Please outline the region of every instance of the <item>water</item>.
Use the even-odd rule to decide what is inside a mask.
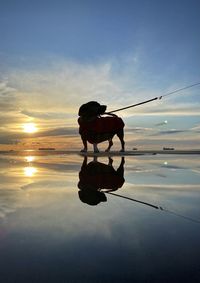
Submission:
[[[134,282],[199,282],[200,274],[200,249],[199,245],[200,233],[200,169],[199,156],[186,156],[182,155],[164,156],[160,155],[152,156],[134,156],[122,158],[114,157],[112,161],[105,157],[98,158],[98,163],[91,163],[92,158],[88,158],[83,165],[84,158],[78,155],[54,155],[34,156],[33,154],[17,155],[0,155],[0,266],[1,282]],[[116,189],[110,194],[104,192],[112,189]],[[100,187],[105,187],[104,191],[96,190]]]

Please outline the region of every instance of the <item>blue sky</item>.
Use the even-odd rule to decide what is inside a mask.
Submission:
[[[67,147],[65,140],[77,134],[76,120],[78,107],[83,103],[90,100],[96,100],[108,105],[109,110],[135,103],[167,92],[200,81],[200,37],[199,33],[200,19],[200,4],[198,0],[140,1],[86,1],[21,1],[0,0],[0,32],[1,36],[0,57],[1,62],[0,71],[0,103],[1,113],[0,141],[1,145],[17,143],[29,144],[33,142],[33,138],[21,132],[21,125],[30,121],[35,122],[40,130],[36,138],[41,144],[45,137],[55,142],[56,138]],[[139,144],[148,139],[150,145],[160,144],[163,139],[176,141],[185,139],[183,146],[198,146],[198,138],[200,126],[200,105],[199,86],[162,100],[161,101],[123,112],[119,114],[125,119],[130,147],[136,138]],[[166,120],[170,122],[162,126],[154,126]],[[49,138],[53,130],[54,135]],[[68,136],[62,137],[65,132]]]

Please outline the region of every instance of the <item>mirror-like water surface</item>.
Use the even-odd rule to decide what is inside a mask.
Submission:
[[[95,160],[75,155],[36,156],[27,154],[26,156],[0,155],[0,266],[1,282],[184,282],[199,282],[200,274],[200,250],[199,246],[200,232],[200,169],[199,156],[147,156],[115,157],[111,159],[104,157]]]

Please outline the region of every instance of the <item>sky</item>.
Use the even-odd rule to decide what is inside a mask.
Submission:
[[[54,147],[60,149],[81,149],[81,142],[78,132],[77,115],[80,105],[91,100],[106,104],[109,111],[159,96],[194,83],[200,82],[200,36],[199,32],[200,20],[200,2],[196,0],[153,0],[149,1],[145,0],[109,0],[105,1],[87,0],[26,1],[20,0],[0,0],[0,33],[1,37],[0,56],[0,150],[14,149],[30,149],[42,147]],[[125,121],[125,138],[128,149],[136,148],[161,148],[165,146],[173,146],[177,148],[200,148],[199,140],[200,128],[200,85],[142,106],[117,113]],[[30,133],[25,129],[31,124],[37,131]]]

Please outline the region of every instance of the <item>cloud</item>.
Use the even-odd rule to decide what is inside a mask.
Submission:
[[[65,119],[75,117],[71,114],[66,113],[64,112],[62,113],[58,112],[60,113],[54,112],[45,112],[33,111],[23,110],[21,111],[20,112],[20,113],[29,117],[37,118],[42,119],[50,120],[59,119]]]
[[[7,71],[7,78],[0,83],[0,124],[1,130],[0,139],[4,142],[9,139],[16,140],[25,138],[27,135],[19,132],[22,123],[30,122],[36,122],[41,130],[32,137],[67,136],[77,134],[77,113],[81,104],[91,100],[95,100],[107,105],[108,111],[143,101],[163,94],[157,89],[167,89],[160,85],[141,80],[142,76],[137,72],[139,55],[135,54],[126,58],[101,60],[91,63],[80,63],[59,58],[51,58],[48,63],[42,62],[40,66],[25,66]],[[155,126],[156,120],[151,125],[150,120],[145,122],[144,115],[148,120],[148,116],[174,115],[179,116],[200,116],[199,105],[196,100],[192,104],[192,96],[183,95],[185,103],[181,102],[172,96],[138,107],[125,111],[119,112],[119,116],[127,118],[126,125],[138,116],[138,125],[140,126],[140,119],[144,121],[143,125]],[[135,133],[159,136],[181,134],[185,130],[169,130],[157,132],[154,129],[145,127],[136,127],[131,129],[126,126],[126,133],[131,134]],[[199,133],[199,129],[197,128],[190,131],[194,133]],[[166,92],[174,88],[169,84]],[[174,89],[178,89],[180,85],[176,85]],[[175,124],[173,127],[179,127]]]
[[[42,67],[28,68],[12,71],[8,75],[8,81],[12,83],[12,89],[16,89],[18,96],[18,100],[22,113],[28,116],[45,119],[50,119],[57,113],[68,113],[77,114],[77,110],[81,104],[91,100],[96,100],[108,105],[109,110],[135,103],[161,95],[157,89],[152,89],[152,85],[142,82],[135,72],[136,67],[131,60],[128,64],[126,59],[110,59],[99,62],[87,63],[80,63],[64,60],[54,58],[50,64],[44,63]],[[166,98],[138,107],[134,108],[134,114],[151,115],[162,115],[166,114],[179,115],[200,115],[198,106],[194,103],[183,103],[181,105],[179,100],[176,104],[172,104],[174,97],[170,97],[170,99]],[[130,116],[130,109],[120,113]],[[134,53],[131,57],[135,58]],[[171,90],[173,88],[167,87]]]
[[[182,130],[170,129],[172,130],[160,131],[151,135],[155,136],[170,135],[178,134],[188,132],[188,130]]]
[[[138,139],[139,138],[141,138],[147,135],[151,135],[150,134],[155,132],[156,131],[152,128],[144,127],[125,127],[125,131],[126,139],[128,140],[130,136],[134,135],[134,138],[136,134]]]
[[[63,60],[62,62],[58,60],[58,62],[53,61],[50,65],[43,65],[42,67],[13,69],[7,73],[7,77],[0,85],[0,120],[1,125],[0,140],[2,144],[12,144],[13,140],[26,138],[27,135],[19,132],[22,128],[22,123],[32,122],[36,122],[41,131],[31,136],[36,137],[70,135],[77,134],[77,113],[81,104],[91,100],[103,101],[106,105],[115,97],[117,102],[117,97],[121,97],[121,90],[118,83],[112,78],[111,63],[107,61],[102,63],[86,64],[81,64],[74,62]],[[65,125],[71,126],[75,129],[62,127]]]
[[[32,136],[36,137],[40,137],[55,136],[70,136],[77,135],[78,133],[78,128],[74,127],[62,127],[64,128],[59,128],[45,131],[36,133]]]
[[[0,145],[7,145],[5,144],[11,145],[12,143],[12,145],[17,143],[20,142],[16,139],[9,137],[11,136],[6,135],[4,136],[0,135]]]
[[[155,124],[155,126],[163,126],[167,124],[169,122],[166,120],[160,123]]]
[[[46,68],[34,70],[22,70],[15,72],[13,71],[10,75],[9,80],[11,80],[13,84],[20,94],[21,98],[21,108],[29,111],[30,106],[32,110],[41,112],[40,111],[48,109],[49,112],[64,109],[74,113],[74,112],[83,102],[91,100],[99,100],[110,101],[111,97],[119,92],[119,88],[113,80],[111,76],[111,67],[109,62],[98,64],[80,64],[73,62],[69,62],[68,61],[55,63],[50,69]]]
[[[7,81],[3,81],[1,82],[0,83],[0,94],[1,96],[5,95],[10,94],[16,91],[17,90],[13,88],[9,86],[8,87],[8,83]]]
[[[19,132],[21,133],[9,133],[1,131],[0,134],[0,143],[12,143],[20,140],[25,138],[29,138],[30,136],[31,140],[33,138],[44,137],[48,137],[53,136],[51,137],[67,136],[71,136],[78,135],[78,128],[74,127],[65,127],[61,128],[58,128],[45,131],[43,131],[31,134],[32,135],[27,135],[27,133]]]
[[[199,105],[195,103],[186,103],[183,105],[178,104],[173,106],[174,105],[168,104],[166,101],[166,105],[159,105],[159,102],[157,102],[157,103],[149,105],[147,105],[144,107],[140,107],[134,108],[134,117],[131,112],[131,110],[125,110],[126,116],[133,116],[134,118],[135,115],[152,116],[196,116],[200,116]]]
[[[152,128],[142,127],[132,127],[134,128],[130,128],[126,129],[126,132],[148,132],[154,130]]]
[[[12,87],[10,87],[8,81],[4,81],[0,82],[0,112],[8,112],[17,110],[17,104],[16,89]]]
[[[191,128],[191,131],[196,133],[200,133],[200,125],[198,125],[196,126]]]
[[[9,132],[10,128],[12,128],[12,125],[19,125],[25,122],[27,122],[23,115],[19,115],[21,114],[17,111],[13,111],[3,112],[3,110],[0,114],[0,128],[3,128],[3,130]]]
[[[152,134],[152,136],[156,136],[169,135],[174,135],[183,133],[192,134],[200,133],[200,126],[195,126],[197,127],[193,127],[188,129],[171,129],[164,131],[159,131],[155,133]]]

